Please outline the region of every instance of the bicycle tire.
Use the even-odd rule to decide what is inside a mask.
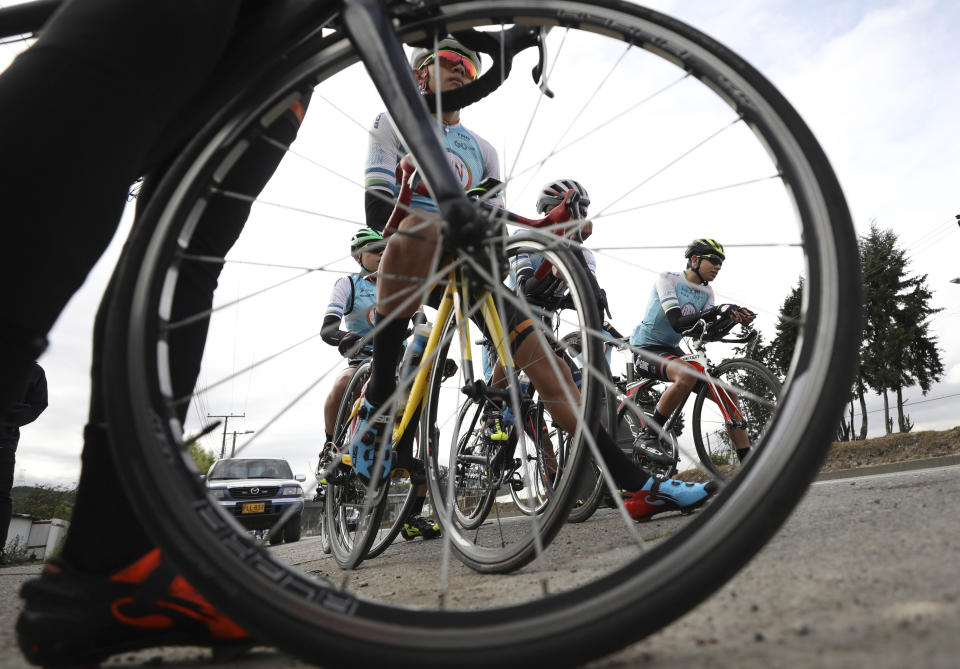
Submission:
[[[497,490],[498,477],[493,469],[495,457],[489,454],[489,445],[482,442],[480,422],[483,409],[482,401],[470,400],[463,404],[453,433],[459,435],[457,441],[457,474],[459,481],[454,482],[457,502],[454,506],[456,521],[464,530],[474,530],[485,521],[495,501]],[[425,460],[425,467],[438,468],[439,463]],[[474,462],[467,457],[480,455],[485,462]],[[436,457],[436,453],[432,452],[430,457]],[[466,425],[466,433],[462,428]]]
[[[385,482],[375,494],[371,504],[364,484],[357,479],[352,469],[340,472],[341,482],[328,481],[326,498],[326,517],[332,553],[337,564],[344,570],[355,569],[366,558],[376,538],[389,494],[390,481]],[[351,414],[355,405],[370,374],[371,363],[367,361],[357,366],[346,388],[338,410],[334,428],[334,442],[343,453],[349,448],[353,425]]]
[[[725,361],[712,372],[711,376],[752,392],[764,399],[775,402],[780,392],[780,385],[774,374],[761,363],[750,359],[734,359]],[[700,460],[705,468],[721,479],[727,479],[740,466],[735,455],[727,444],[726,466],[722,466],[714,459],[703,425],[703,412],[706,400],[710,400],[710,389],[705,385],[701,385],[693,404],[693,434],[696,450]],[[746,398],[746,406],[742,406],[745,399],[741,399],[741,407],[751,425],[750,432],[754,430],[756,421],[762,420],[764,425],[769,421],[768,407]],[[744,372],[748,370],[755,375],[762,387],[729,378],[727,375],[733,372]],[[754,440],[763,436],[758,432],[750,441],[758,449],[763,447]],[[717,431],[718,426],[714,425],[712,431]],[[726,433],[719,438],[724,439]]]
[[[534,434],[546,431],[546,441],[553,449],[553,460],[556,468],[562,468],[565,460],[564,454],[567,447],[566,433],[554,426],[552,430],[547,431],[543,404],[538,400],[523,419],[524,427],[515,426],[516,434],[523,428],[525,442],[524,446],[527,452],[525,457],[534,474],[537,503],[531,506],[520,495],[518,490],[511,486],[510,495],[515,506],[525,515],[541,513],[550,502],[552,495],[552,481],[547,462],[549,458],[544,452],[544,442],[542,438],[531,444],[535,438]],[[526,429],[529,420],[530,429]]]
[[[577,489],[578,498],[572,506],[567,521],[574,524],[585,522],[590,519],[599,507],[605,491],[603,481],[599,470],[594,466],[590,468],[584,467],[581,475],[583,479]],[[605,388],[601,398],[601,415],[605,426],[616,425],[616,411],[614,398],[610,388]],[[572,333],[562,338],[561,343],[569,354],[574,358],[579,354],[580,346],[580,338]],[[632,439],[625,450],[617,433],[612,432],[617,443],[624,450],[630,451],[632,446]]]
[[[475,611],[419,610],[366,599],[300,573],[247,542],[210,502],[181,450],[182,434],[169,417],[169,394],[164,394],[157,351],[162,284],[172,263],[186,216],[227,156],[256,134],[257,120],[283,107],[284,97],[302,85],[318,83],[356,59],[342,34],[304,43],[260,81],[244,83],[174,162],[135,229],[121,262],[107,341],[115,355],[107,362],[110,428],[121,475],[140,514],[173,563],[219,607],[263,637],[304,658],[344,667],[385,661],[439,667],[539,662],[549,657],[557,666],[570,666],[618,648],[673,621],[718,588],[761,548],[797,503],[824,456],[852,376],[859,317],[852,305],[859,304],[856,241],[841,189],[822,150],[798,115],[769,82],[728,49],[684,24],[636,5],[608,0],[589,3],[545,0],[538,2],[439,2],[432,17],[399,27],[404,36],[428,34],[440,26],[539,22],[582,29],[640,45],[709,84],[743,119],[770,152],[795,199],[809,274],[798,349],[787,382],[788,391],[768,436],[770,445],[750,461],[714,502],[700,512],[679,533],[599,579],[538,601]]]
[[[521,529],[509,544],[504,540],[502,522],[499,517],[492,538],[484,544],[478,531],[471,537],[452,521],[452,508],[447,521],[446,506],[449,495],[439,455],[443,451],[440,434],[436,428],[443,362],[448,356],[451,342],[460,340],[457,316],[452,310],[443,323],[437,323],[444,346],[433,361],[428,389],[424,404],[421,433],[428,435],[427,479],[431,497],[439,511],[438,518],[451,547],[461,562],[480,573],[503,573],[520,569],[537,557],[537,551],[548,544],[561,528],[569,511],[563,506],[572,495],[579,468],[585,457],[585,433],[581,430],[579,439],[571,439],[563,470],[558,470],[551,499],[539,513],[533,514],[538,522],[526,530]],[[504,257],[526,253],[547,257],[566,279],[571,300],[585,332],[598,330],[600,325],[599,313],[592,303],[593,291],[584,267],[569,250],[553,236],[532,231],[525,234],[508,237],[504,245]],[[591,425],[597,423],[599,385],[594,375],[586,373],[581,380],[579,413],[581,424]],[[590,345],[583,351],[586,361],[601,359],[602,351],[600,340],[590,339]],[[536,474],[531,468],[524,472],[522,456],[519,472],[526,486],[537,487]],[[558,369],[567,365],[558,355],[553,363]],[[503,330],[507,334],[510,330],[504,323]],[[520,414],[518,406],[514,413]]]

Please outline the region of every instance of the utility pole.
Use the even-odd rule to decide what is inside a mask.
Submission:
[[[229,418],[240,417],[245,417],[245,414],[241,414],[237,415],[233,414],[223,415],[214,415],[208,414],[207,418],[223,418],[224,420],[223,427],[224,425],[222,440],[222,444],[220,456],[221,460],[224,457],[228,422]]]
[[[241,434],[245,435],[248,434],[252,434],[256,431],[248,430],[243,432],[233,431],[232,434],[233,436],[231,452],[231,458],[235,457],[236,441],[237,434]]]

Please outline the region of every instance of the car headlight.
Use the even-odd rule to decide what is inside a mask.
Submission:
[[[281,496],[303,496],[303,492],[301,486],[285,486],[281,488]]]
[[[226,490],[222,488],[212,488],[207,490],[211,496],[216,499],[224,499]]]

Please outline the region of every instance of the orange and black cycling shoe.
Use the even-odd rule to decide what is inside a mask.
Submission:
[[[82,572],[57,559],[52,560],[46,565],[40,577],[26,582],[20,592],[26,603],[16,625],[19,646],[30,663],[46,666],[94,666],[113,654],[161,646],[200,646],[213,648],[215,659],[228,659],[236,656],[256,644],[246,631],[221,614],[164,561],[159,550],[154,549],[128,567],[109,575]]]

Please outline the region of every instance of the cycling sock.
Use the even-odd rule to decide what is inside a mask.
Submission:
[[[608,467],[615,482],[619,488],[631,491],[641,489],[650,477],[648,473],[642,469],[623,452],[605,429],[601,426],[596,435],[596,443],[605,463]]]
[[[750,447],[740,449],[736,449],[736,453],[739,461],[742,462],[750,452]]]
[[[666,423],[667,418],[660,413],[656,408],[652,415],[653,420],[656,421],[657,426],[661,427]]]
[[[419,515],[422,511],[424,505],[425,497],[417,497],[407,517],[414,517]]]
[[[373,361],[370,380],[366,393],[367,401],[376,406],[382,405],[393,391],[395,387],[395,376],[402,350],[402,345],[409,323],[410,317],[401,317],[386,316],[377,311],[375,317],[375,323],[384,323],[383,327],[373,336]]]
[[[333,438],[333,434],[329,432],[325,432],[325,442],[331,442]]]

